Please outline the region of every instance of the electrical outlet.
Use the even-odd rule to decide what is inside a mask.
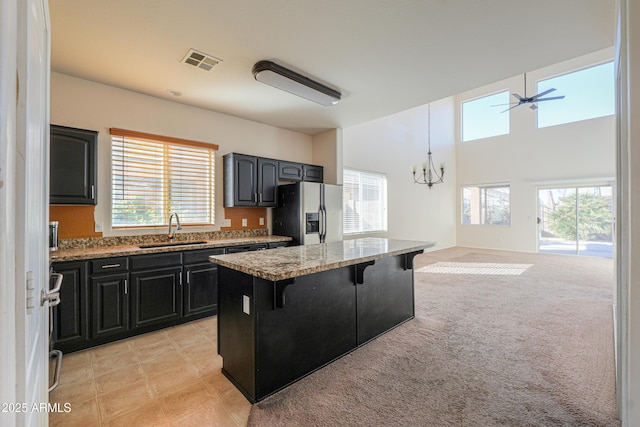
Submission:
[[[264,218],[260,217],[262,218],[259,218],[259,225],[264,225]]]
[[[247,220],[246,218],[242,218],[242,227],[247,227]]]
[[[223,219],[222,224],[223,227],[231,227],[231,219],[225,219],[227,218]]]
[[[95,222],[95,224],[94,228],[95,232],[102,232],[103,230],[103,223],[101,222]]]

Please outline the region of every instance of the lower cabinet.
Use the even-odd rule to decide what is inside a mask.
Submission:
[[[131,290],[132,318],[131,327],[136,328],[176,320],[182,318],[182,267],[172,267],[131,273]]]
[[[217,314],[218,285],[217,264],[209,262],[209,256],[213,255],[217,255],[225,253],[225,248],[213,248],[209,249],[188,251],[183,252],[184,274],[183,296],[184,306],[184,310],[183,314],[185,318],[192,318],[198,316],[204,316]]]
[[[83,345],[89,339],[88,318],[88,313],[87,309],[89,298],[87,286],[87,263],[83,261],[76,262],[62,262],[55,265],[55,272],[63,274],[63,279],[60,294],[61,302],[51,310],[51,320],[53,324],[52,340],[56,348],[60,349],[65,352]]]
[[[67,353],[158,329],[217,314],[218,300],[218,265],[208,261],[210,256],[224,253],[266,249],[280,244],[270,243],[218,248],[214,248],[119,257],[53,263],[53,270],[64,275],[61,290],[61,303],[52,309],[53,339],[53,347]]]
[[[129,278],[129,273],[121,273],[119,274],[95,276],[91,278],[91,334],[92,338],[111,336],[121,334],[129,330],[129,288],[128,284]]]
[[[208,312],[215,315],[217,308],[217,292],[218,286],[217,265],[212,263],[198,264],[185,266],[184,307],[184,316],[189,317]]]

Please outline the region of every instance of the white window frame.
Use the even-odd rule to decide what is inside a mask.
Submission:
[[[493,96],[506,94],[506,103],[510,103],[510,93],[509,88],[463,101],[460,104],[460,141],[464,143],[474,141],[510,134],[510,110],[504,111],[509,108],[509,105],[497,106],[493,106],[493,100],[490,105],[485,106],[488,113],[504,116],[507,124],[506,132],[490,134],[472,138],[473,139],[466,139],[465,134],[465,105],[481,101],[485,99]],[[494,101],[501,103],[501,101]]]
[[[365,171],[352,168],[344,168],[343,178],[347,177],[348,174],[357,174],[359,178],[358,200],[351,199],[347,199],[349,194],[348,185],[344,179],[343,180],[343,235],[349,235],[386,232],[388,227],[388,220],[387,215],[388,211],[387,196],[387,175],[383,173],[369,171]],[[380,196],[377,202],[381,205],[377,220],[379,227],[365,229],[364,224],[366,223],[362,214],[363,198],[364,193],[363,188],[363,178],[367,177],[379,179],[381,183],[377,190]],[[347,218],[350,212],[356,212],[358,216],[357,230],[347,230],[347,226],[355,221],[351,218]]]
[[[537,104],[538,107],[536,111],[536,127],[540,129],[556,126],[559,126],[597,118],[610,116],[615,114],[615,76],[613,72],[611,82],[613,100],[611,113],[602,115],[579,118],[575,120],[548,124],[541,126],[539,116],[542,111],[543,113],[546,106],[556,102],[561,103],[568,99],[559,100],[554,100]],[[536,84],[536,93],[539,93],[546,89],[546,87],[540,88],[540,84],[551,80],[560,78],[583,72],[604,65],[610,64],[615,68],[612,61],[603,61],[605,62],[598,63],[568,72],[548,77],[538,80]],[[562,87],[554,86],[557,90],[542,97],[542,98],[566,95],[562,91]],[[564,104],[562,108],[571,108],[565,104]]]
[[[460,219],[461,225],[468,226],[479,226],[502,227],[510,227],[511,223],[510,217],[511,213],[511,186],[507,183],[500,183],[496,184],[474,184],[464,185],[460,187],[461,215]],[[507,223],[487,223],[487,189],[497,189],[499,188],[507,188],[509,191],[509,199],[507,205]],[[476,214],[480,222],[465,222],[465,189],[470,189],[473,188],[477,188],[479,192],[478,210]]]
[[[153,228],[167,226],[171,213],[178,213],[182,226],[210,226],[215,224],[215,155],[218,145],[114,128],[111,128],[112,151],[111,158],[111,184],[112,198],[111,229]],[[127,222],[115,217],[124,211],[129,211],[148,216],[146,224],[133,219]]]

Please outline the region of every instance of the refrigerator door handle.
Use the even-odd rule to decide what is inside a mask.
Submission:
[[[320,239],[320,243],[325,243],[326,237],[326,224],[327,226],[326,217],[325,192],[325,188],[323,184],[320,184],[320,198],[319,217]]]
[[[323,243],[326,241],[327,229],[327,217],[326,206],[324,206],[323,209],[323,213],[322,217],[323,223],[323,235],[322,239]]]
[[[325,240],[325,233],[324,224],[325,224],[323,219],[324,217],[324,213],[325,213],[322,207],[323,206],[320,206],[319,211],[319,219],[318,217],[319,223],[319,242],[324,244]]]

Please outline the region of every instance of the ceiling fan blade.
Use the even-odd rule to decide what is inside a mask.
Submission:
[[[519,102],[514,102],[512,103],[498,104],[490,105],[490,107],[503,106],[508,105],[512,105],[519,104]]]
[[[516,93],[512,93],[511,95],[518,99],[520,101],[524,100],[525,99],[527,98],[524,98],[518,94]]]
[[[531,104],[530,109],[533,109],[534,110],[538,108],[539,107],[535,104]]]
[[[550,88],[552,89],[549,89],[533,96],[532,99],[536,100],[535,99],[545,95],[556,90],[555,88]]]
[[[538,99],[537,99],[533,102],[545,101],[552,100],[556,100],[565,98],[565,96],[555,96],[557,97],[553,97]]]
[[[502,111],[500,112],[502,113],[506,112],[523,104],[521,103],[519,103],[509,108]]]

